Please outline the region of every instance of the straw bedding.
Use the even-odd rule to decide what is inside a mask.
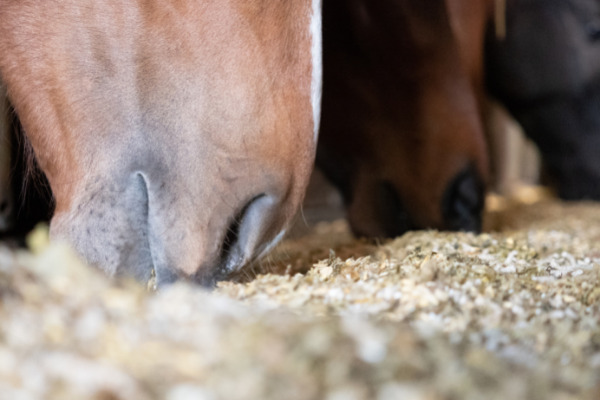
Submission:
[[[343,222],[320,225],[308,236],[286,242],[257,268],[278,273],[222,284],[212,293],[184,283],[154,293],[133,282],[112,282],[80,263],[66,247],[33,242],[34,254],[0,248],[0,399],[283,399],[538,399],[600,399],[600,206],[589,204],[568,205],[549,202],[530,206],[518,205],[488,215],[488,223],[502,231],[482,235],[418,232],[378,245],[351,239]]]

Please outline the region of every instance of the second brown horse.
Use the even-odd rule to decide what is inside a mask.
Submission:
[[[378,1],[356,0],[326,0],[323,8],[324,73],[323,111],[317,161],[327,176],[342,192],[351,226],[357,235],[372,237],[386,237],[398,235],[410,229],[429,228],[476,231],[480,229],[488,164],[482,120],[482,54],[486,21],[491,11],[489,1],[433,0],[396,0]]]

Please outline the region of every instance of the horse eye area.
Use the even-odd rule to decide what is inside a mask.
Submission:
[[[457,175],[449,185],[444,195],[442,203],[442,211],[447,229],[454,230],[477,232],[481,231],[482,212],[484,204],[484,186],[474,167],[468,167]]]

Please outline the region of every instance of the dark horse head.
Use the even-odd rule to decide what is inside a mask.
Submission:
[[[548,177],[555,186],[560,197],[567,199],[600,199],[600,2],[596,0],[512,0],[507,2],[506,17],[506,36],[503,40],[490,33],[487,43],[486,57],[487,65],[487,83],[492,94],[500,99],[523,127],[526,133],[539,147]]]
[[[487,6],[484,2],[431,0],[327,0],[323,8],[324,72],[323,113],[316,161],[328,177],[342,192],[352,229],[359,235],[374,237],[386,237],[398,235],[409,229],[432,228],[477,231],[480,227],[487,168],[487,159],[481,117],[482,68],[481,63]]]

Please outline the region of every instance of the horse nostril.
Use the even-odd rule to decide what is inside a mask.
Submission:
[[[221,249],[221,259],[223,260],[230,256],[232,250],[236,245],[239,241],[240,232],[240,228],[246,214],[251,204],[263,195],[252,198],[234,217],[232,221],[228,227],[226,232]]]
[[[218,280],[223,279],[237,270],[253,258],[261,242],[264,238],[265,230],[269,226],[271,212],[273,208],[273,199],[269,196],[265,194],[261,194],[251,199],[233,218],[228,227],[223,239],[220,254],[220,264],[212,280]]]
[[[482,212],[484,204],[484,186],[476,171],[473,167],[469,167],[459,173],[456,178],[452,181],[445,192],[442,204],[442,211],[447,228],[451,230],[455,230],[479,232],[481,230]]]

